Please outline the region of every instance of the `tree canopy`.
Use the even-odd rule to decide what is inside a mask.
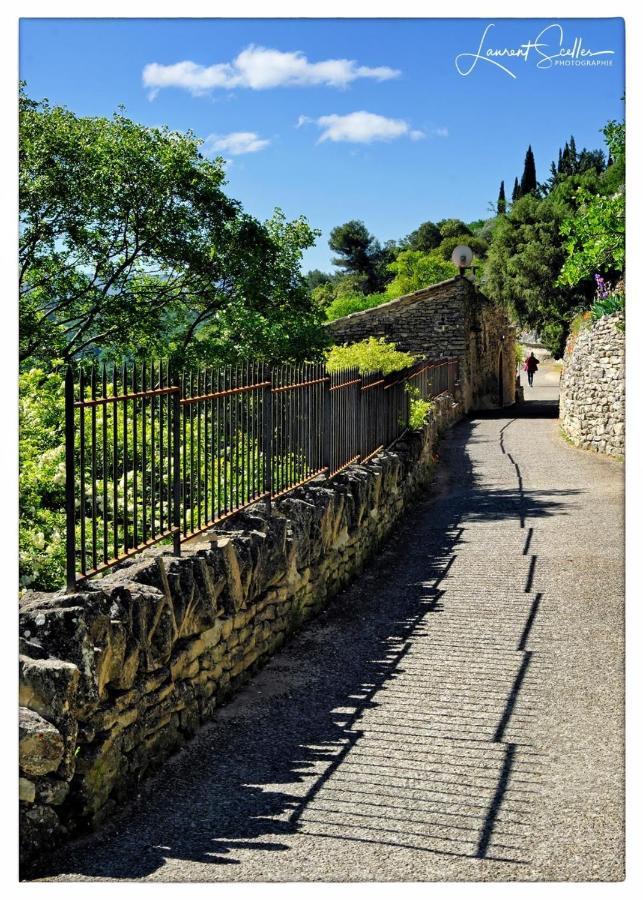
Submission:
[[[288,357],[322,344],[319,311],[310,298],[299,267],[303,250],[313,245],[316,234],[302,218],[288,223],[279,210],[268,223],[259,223],[223,192],[225,178],[222,159],[204,159],[196,136],[138,125],[120,112],[110,119],[79,117],[65,108],[31,100],[21,90],[20,105],[20,358],[27,364],[99,353],[116,356],[144,351],[183,359],[206,352],[229,358],[243,352]]]

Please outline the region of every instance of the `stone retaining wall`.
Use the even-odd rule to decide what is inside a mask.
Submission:
[[[563,430],[574,444],[580,447],[619,457],[624,456],[625,442],[625,338],[622,314],[614,314],[600,319],[589,328],[580,332],[565,354],[563,371],[560,383],[560,419]]]
[[[75,833],[93,828],[137,793],[137,785],[177,749],[307,620],[356,575],[417,493],[431,481],[438,432],[456,421],[463,407],[446,394],[436,399],[429,422],[422,431],[411,433],[364,465],[353,465],[330,481],[316,480],[275,502],[272,512],[258,503],[216,529],[179,559],[158,548],[73,594],[27,593],[20,603],[20,790],[21,856],[24,862]]]
[[[515,332],[504,308],[493,303],[467,278],[455,277],[372,308],[357,312],[328,323],[328,329],[336,343],[353,343],[371,336],[382,337],[395,343],[400,350],[434,358],[454,356],[460,360],[460,382],[465,411],[513,403],[515,399]]]

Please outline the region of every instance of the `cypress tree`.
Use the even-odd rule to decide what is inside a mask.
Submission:
[[[574,136],[572,135],[569,142],[569,154],[570,170],[570,174],[576,174],[578,161],[578,158]]]
[[[504,181],[505,180],[501,181],[498,198],[497,205],[497,215],[504,215],[506,212],[506,201]]]
[[[521,197],[536,190],[537,186],[535,162],[531,144],[528,148],[525,158],[524,169],[520,185]]]
[[[517,176],[515,179],[512,195],[512,202],[514,202],[519,199],[520,199],[521,195],[520,185],[519,184]]]

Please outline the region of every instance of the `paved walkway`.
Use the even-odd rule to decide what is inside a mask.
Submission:
[[[377,561],[325,614],[302,633],[169,765],[123,819],[59,857],[56,878],[174,881],[259,880],[613,880],[623,877],[623,488],[621,464],[570,448],[560,437],[556,418],[557,370],[546,363],[522,408],[461,423],[444,442],[436,493],[413,509]]]

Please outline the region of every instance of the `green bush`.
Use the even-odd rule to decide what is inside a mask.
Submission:
[[[333,372],[352,367],[357,367],[361,375],[379,371],[386,374],[403,369],[413,364],[416,359],[414,355],[397,350],[396,345],[381,338],[371,337],[362,341],[347,345],[332,347],[327,353],[327,370]]]
[[[384,293],[366,295],[361,294],[345,295],[336,297],[333,301],[329,303],[325,310],[326,317],[329,322],[352,313],[375,307],[389,301],[391,297]]]
[[[20,523],[19,528],[19,578],[21,587],[31,586],[45,590],[60,588],[64,575],[65,545],[65,461],[64,438],[64,381],[59,373],[45,373],[42,369],[34,368],[20,375],[19,384],[19,403],[20,425],[19,458]]]
[[[625,295],[622,293],[611,293],[606,297],[596,300],[592,306],[590,312],[593,321],[596,321],[606,315],[610,315],[619,312],[624,312],[625,306]]]
[[[409,427],[414,430],[422,428],[426,423],[428,415],[434,407],[434,403],[429,400],[422,399],[418,388],[407,384],[406,390],[410,397]]]

